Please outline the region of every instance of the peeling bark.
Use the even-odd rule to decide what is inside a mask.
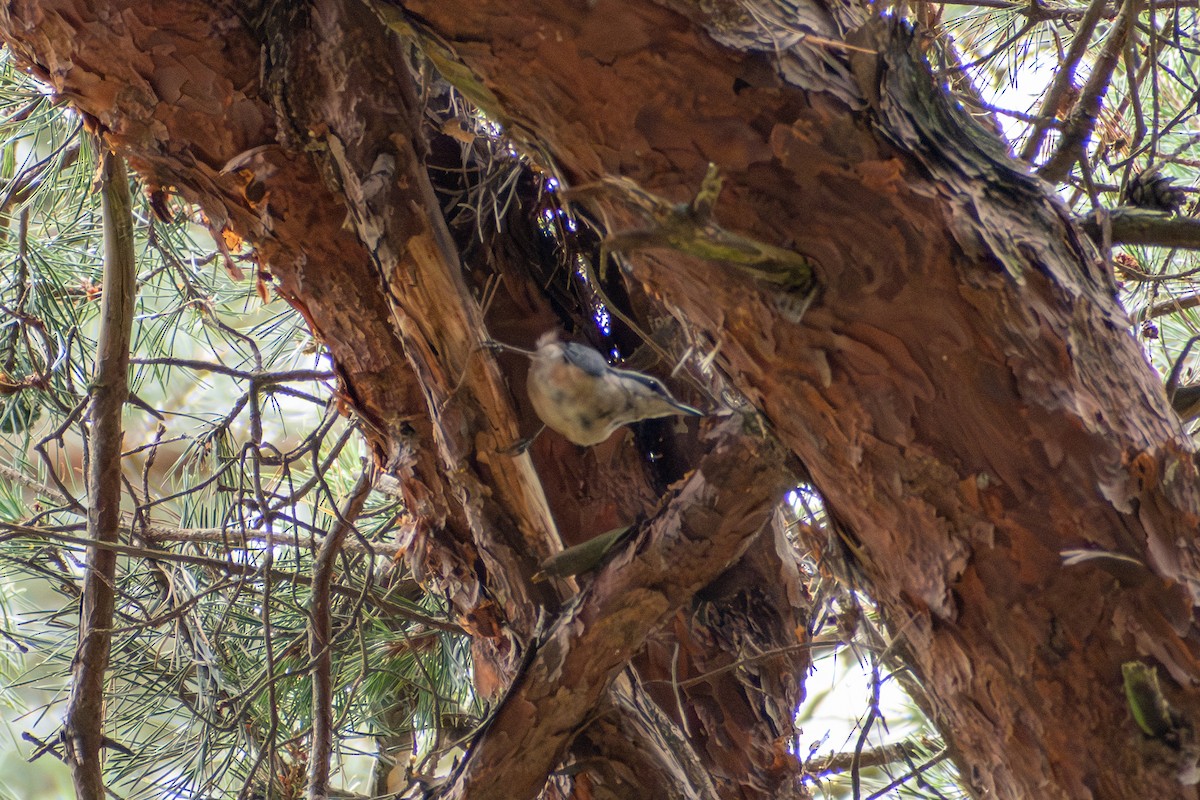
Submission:
[[[421,445],[434,453],[452,505],[462,516],[461,522],[415,533],[412,544],[422,550],[426,537],[453,538],[451,549],[463,554],[468,566],[478,557],[489,577],[486,602],[476,605],[472,631],[477,634],[476,658],[498,661],[495,669],[503,676],[533,631],[539,606],[558,604],[556,598],[528,583],[538,561],[562,546],[528,455],[506,455],[518,431],[509,394],[493,360],[485,356],[483,319],[462,278],[462,268],[425,172],[415,89],[407,73],[380,67],[404,64],[405,52],[360,3],[331,1],[304,6],[278,6],[281,14],[263,23],[274,35],[267,73],[280,118],[290,125],[283,141],[295,149],[313,149],[327,181],[347,203],[349,216],[376,272],[372,285],[382,287],[401,346],[422,391],[433,436]],[[476,581],[442,573],[442,583],[457,581],[471,588]]]
[[[859,568],[894,629],[971,788],[989,797],[1188,797],[1174,755],[1144,740],[1130,719],[1121,687],[1121,663],[1141,659],[1161,664],[1167,696],[1193,726],[1200,724],[1200,641],[1193,620],[1200,500],[1191,448],[1113,298],[1096,253],[1050,191],[943,98],[915,47],[894,30],[864,26],[861,6],[797,2],[794,10],[814,39],[766,42],[738,4],[530,1],[519,16],[499,0],[408,0],[415,31],[445,45],[516,134],[539,139],[576,186],[617,174],[676,202],[692,199],[710,161],[726,180],[714,217],[726,229],[814,261],[821,294],[798,322],[795,298],[724,267],[664,249],[630,259],[635,292],[660,314],[674,313],[807,468],[852,537]],[[561,522],[581,498],[612,511],[600,458],[629,448],[624,438],[584,455],[542,442],[530,462],[501,455],[523,414],[490,359],[472,352],[482,324],[427,186],[402,46],[360,6],[315,2],[309,19],[270,15],[245,26],[237,4],[16,2],[0,7],[0,30],[18,55],[100,125],[152,185],[173,188],[254,245],[270,275],[331,349],[348,403],[362,415],[382,465],[400,476],[413,519],[408,557],[418,575],[443,587],[473,634],[485,695],[507,684],[541,605],[555,611],[563,599],[524,582],[537,557],[578,535]],[[581,609],[606,610],[636,578],[610,567],[564,615],[478,747],[457,791],[499,764],[516,741],[496,734],[528,720],[521,791],[537,791],[605,683],[704,581],[672,583],[672,603],[638,610],[636,630],[622,639],[607,615],[572,625]],[[691,691],[692,750],[728,796],[765,797],[789,784],[764,762],[799,662],[775,664],[763,679],[774,705],[753,710],[731,682]],[[655,681],[677,644],[696,674],[737,655],[737,633],[771,618],[770,642],[796,612],[768,593],[765,611],[716,605],[721,614],[700,620],[701,597],[638,660]],[[1133,575],[1105,572],[1103,558],[1065,567],[1060,552],[1080,547],[1120,553],[1147,565]],[[721,710],[748,709],[753,746],[743,758],[717,728]],[[594,207],[616,233],[644,223],[618,197],[600,196]],[[713,483],[722,495],[755,489],[754,466]],[[741,597],[765,567],[734,573],[721,598]],[[363,36],[351,50],[338,35],[351,23]],[[616,642],[622,658],[583,663]],[[262,48],[267,47],[269,86],[257,86]],[[565,678],[588,688],[546,697]],[[653,496],[640,478],[628,506]],[[648,692],[670,714],[674,700]],[[852,39],[854,51],[820,42]],[[549,670],[551,654],[573,669]]]
[[[792,479],[783,463],[783,453],[773,450],[767,439],[756,441],[742,435],[736,420],[727,423],[713,435],[712,449],[639,538],[614,556],[585,591],[572,600],[539,643],[528,667],[519,676],[455,776],[445,795],[454,798],[534,798],[612,679],[641,648],[648,633],[667,621],[687,601],[737,559],[768,520]],[[743,483],[748,472],[754,480]]]
[[[515,438],[510,394],[498,386],[490,358],[472,351],[479,323],[419,165],[422,147],[401,47],[354,4],[317,3],[310,17],[281,7],[240,27],[229,7],[185,3],[171,8],[130,3],[97,10],[64,3],[8,6],[0,22],[22,34],[14,44],[39,74],[96,119],[110,141],[128,152],[153,189],[166,186],[203,207],[216,229],[228,229],[254,244],[266,275],[330,347],[348,405],[360,414],[382,466],[398,475],[414,522],[403,538],[413,571],[447,595],[474,636],[477,692],[494,695],[509,681],[538,603],[558,604],[551,594],[530,603],[521,580],[541,554],[558,548],[526,464],[495,452]],[[623,433],[586,452],[544,436],[532,452],[567,544],[652,511],[658,493],[630,438]],[[493,332],[518,332],[529,342],[553,323],[536,278],[516,259],[504,266],[505,287],[493,312]],[[749,758],[746,775],[728,771],[727,784],[768,785],[788,778],[786,769],[765,780],[752,774],[759,767]],[[632,772],[618,763],[629,754],[600,744],[610,768],[585,767],[599,775]],[[344,41],[339,25],[358,26],[353,51],[329,46],[323,37]],[[179,44],[141,53],[139,37],[147,31]],[[666,749],[660,751],[662,775],[687,772]],[[109,52],[103,76],[90,70],[84,53]],[[257,34],[268,40],[266,69],[253,66]],[[671,447],[672,471],[679,475],[689,467],[682,449]],[[409,182],[407,186],[389,186],[384,172],[394,167]],[[346,218],[354,222],[372,251],[344,228]],[[504,364],[519,386],[523,365]],[[767,743],[779,738],[779,730],[763,726]],[[711,683],[727,681],[737,694],[737,681],[723,673]],[[356,113],[364,108],[369,125],[360,130]],[[267,75],[267,86],[258,86],[250,76]]]
[[[502,676],[517,662],[511,641],[503,633],[502,612],[476,576],[477,550],[470,537],[469,510],[455,493],[433,443],[436,439],[425,394],[394,330],[391,311],[366,247],[343,224],[349,213],[344,199],[327,190],[321,175],[306,151],[290,151],[277,142],[279,126],[265,88],[257,85],[261,45],[242,21],[243,4],[180,3],[167,6],[135,3],[75,7],[70,3],[19,3],[0,11],[0,25],[20,35],[9,42],[16,53],[25,53],[35,73],[96,119],[111,144],[126,153],[152,189],[163,188],[201,206],[217,234],[224,228],[254,244],[265,277],[274,279],[277,292],[300,311],[331,354],[348,407],[355,409],[383,467],[398,477],[413,524],[405,541],[415,575],[437,580],[476,637],[476,656]],[[85,67],[93,53],[128,53],[128,60],[108,59],[101,74]],[[149,30],[173,44],[143,54],[140,40]]]
[[[544,135],[577,183],[618,173],[680,201],[694,192],[708,160],[720,165],[728,185],[716,216],[728,228],[794,247],[817,262],[823,294],[799,326],[786,323],[774,297],[711,266],[668,254],[634,263],[635,276],[678,307],[683,318],[721,345],[719,361],[808,466],[831,505],[857,536],[871,590],[904,638],[970,784],[985,794],[1120,797],[1154,788],[1168,796],[1184,793],[1172,765],[1136,743],[1120,688],[1120,663],[1149,655],[1171,671],[1185,707],[1197,679],[1189,587],[1196,574],[1194,539],[1198,504],[1190,450],[1097,267],[1099,261],[1047,188],[1009,160],[1001,147],[939,99],[928,71],[902,41],[862,32],[881,55],[845,61],[862,94],[852,97],[840,83],[807,94],[780,83],[763,57],[718,50],[680,16],[643,4],[606,3],[585,14],[563,3],[538,3],[517,22],[501,3],[406,3],[489,87],[518,127]],[[1094,566],[1064,567],[1059,551],[1081,545],[1133,555],[1150,565],[1150,580],[1125,586]],[[633,225],[629,211],[609,202],[607,217]],[[1098,732],[1081,748],[1079,731]]]

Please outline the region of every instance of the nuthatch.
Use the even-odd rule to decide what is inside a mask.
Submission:
[[[605,441],[619,426],[638,421],[675,415],[703,416],[703,412],[675,400],[661,382],[654,378],[637,372],[611,367],[599,352],[585,345],[560,341],[552,330],[538,340],[536,351],[529,353],[532,362],[527,381],[527,390],[534,409],[544,423],[574,443],[589,446]]]

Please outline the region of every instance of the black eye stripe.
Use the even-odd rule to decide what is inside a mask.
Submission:
[[[657,379],[646,375],[631,371],[614,369],[613,371],[619,374],[623,377],[634,380],[661,394],[668,394],[665,385]]]

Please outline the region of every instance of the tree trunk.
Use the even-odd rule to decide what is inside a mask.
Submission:
[[[711,161],[726,183],[713,215],[721,229],[810,259],[818,280],[816,300],[667,245],[630,258],[635,303],[659,317],[676,314],[689,340],[708,347],[726,378],[765,415],[780,443],[798,457],[853,540],[849,548],[918,678],[970,788],[987,797],[1188,797],[1186,753],[1145,738],[1132,722],[1120,680],[1124,662],[1157,664],[1169,700],[1191,729],[1200,715],[1193,601],[1200,506],[1191,447],[1135,341],[1095,252],[1052,193],[943,96],[910,36],[853,8],[790,8],[810,38],[780,43],[740,3],[528,2],[409,0],[407,19],[377,8],[393,28],[413,37],[514,135],[545,146],[574,187],[624,175],[634,184],[600,184],[584,196],[616,233],[640,228],[639,243],[670,244],[630,203],[634,187],[681,203],[693,199]],[[629,686],[568,696],[592,650],[595,682],[610,682],[656,629],[697,665],[716,657],[696,643],[698,592],[747,545],[678,544],[695,569],[617,573],[637,555],[661,553],[672,515],[697,515],[708,527],[749,537],[784,483],[783,459],[737,432],[695,442],[666,465],[672,480],[699,466],[665,501],[624,433],[590,452],[543,440],[528,458],[505,450],[533,422],[521,391],[511,394],[494,359],[477,351],[485,327],[464,265],[437,208],[424,167],[428,155],[404,42],[355,0],[247,14],[243,3],[13,1],[0,11],[0,29],[14,51],[96,124],[153,187],[171,187],[256,246],[264,268],[332,350],[348,403],[361,414],[381,465],[400,476],[415,525],[406,533],[413,571],[446,592],[474,635],[477,679],[485,696],[514,688],[472,753],[503,753],[514,717],[530,728],[520,752],[547,755],[485,762],[489,777],[532,797],[599,702],[605,711],[575,745],[613,760],[597,780],[627,780],[628,797],[661,786],[662,775],[639,778],[611,731],[638,722]],[[675,796],[770,797],[799,791],[787,747],[803,656],[762,664],[765,701],[724,672],[696,694],[689,749],[663,747],[663,775],[689,775],[702,763],[712,782],[674,780]],[[768,619],[760,647],[795,644],[804,613],[784,592],[762,591],[763,569],[784,575],[788,561],[760,536],[751,552],[766,560],[728,573],[717,603],[747,628]],[[630,520],[639,513],[652,520],[577,600],[572,586],[528,582],[541,557],[595,532],[562,520]],[[533,338],[556,320],[539,286],[519,264],[497,258],[505,286],[487,327]],[[621,593],[651,591],[671,600],[591,635],[573,614],[619,610]],[[757,459],[755,468],[723,469],[709,493],[704,465],[725,447]],[[1092,549],[1135,558],[1144,566],[1117,570],[1115,558],[1063,564],[1065,549]],[[479,763],[469,760],[449,790],[472,797]],[[662,665],[654,639],[635,660],[647,673]],[[539,607],[561,624],[535,643]],[[744,518],[720,521],[711,515],[728,506]]]

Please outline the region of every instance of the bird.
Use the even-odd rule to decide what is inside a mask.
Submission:
[[[590,446],[603,442],[620,427],[637,421],[672,416],[704,416],[704,412],[676,400],[659,380],[643,373],[611,367],[600,352],[586,345],[561,341],[554,330],[541,335],[533,352],[505,345],[497,346],[527,355],[532,360],[527,379],[527,391],[535,412],[544,424],[577,445]]]

